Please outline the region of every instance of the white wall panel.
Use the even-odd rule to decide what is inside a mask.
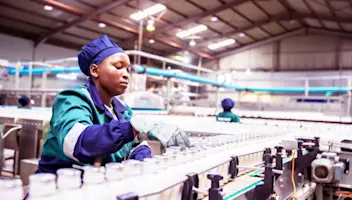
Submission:
[[[305,36],[296,36],[289,38],[280,41],[280,70],[289,70],[320,69],[338,69],[339,64],[344,68],[352,68],[352,40],[348,39],[344,39],[332,36],[312,34]],[[220,68],[225,71],[231,68],[235,69],[258,68],[273,69],[274,64],[273,53],[274,44],[269,44],[267,45],[252,49],[222,58],[220,60]],[[339,55],[336,54],[337,49],[339,49]],[[335,61],[338,57],[338,62]]]
[[[0,59],[5,59],[11,62],[26,61],[31,61],[33,52],[33,41],[28,40],[3,34],[0,34]],[[68,57],[73,57],[77,56],[78,51],[59,47],[51,45],[45,44],[40,44],[35,50],[35,61],[42,61],[52,59],[56,59]]]
[[[259,68],[257,67],[269,69],[272,67],[272,44],[268,44],[270,45],[265,45],[258,48],[253,49],[236,54],[220,59],[220,68],[223,70],[233,70],[240,69],[255,68]]]

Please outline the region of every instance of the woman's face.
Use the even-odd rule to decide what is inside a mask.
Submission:
[[[130,60],[127,54],[123,53],[116,53],[104,59],[98,66],[95,70],[96,70],[94,75],[91,73],[97,80],[99,82],[100,86],[104,88],[110,95],[115,96],[124,94],[128,86],[130,77]],[[98,77],[95,76],[98,75]]]

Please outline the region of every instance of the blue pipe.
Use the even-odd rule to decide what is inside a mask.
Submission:
[[[73,67],[71,68],[33,68],[32,70],[32,74],[35,75],[40,75],[46,72],[49,73],[59,74],[60,73],[81,73],[81,71],[79,67]],[[21,69],[19,73],[21,75],[29,75],[30,70],[26,68],[25,69]],[[16,69],[10,68],[9,70],[9,74],[14,75],[16,74]]]
[[[172,72],[172,71],[155,68],[145,68],[141,66],[138,66],[136,71],[139,73],[145,73],[150,75],[161,76],[171,78],[175,78],[179,79],[188,80],[194,82],[216,86],[241,91],[265,92],[272,93],[305,93],[305,88],[301,87],[263,88],[255,87],[251,87],[247,88],[225,83],[220,83],[217,81],[210,79],[194,75],[181,73]],[[32,75],[40,75],[45,72],[57,74],[60,73],[81,73],[80,67],[71,67],[69,68],[32,68]],[[309,93],[316,93],[337,92],[341,92],[345,93],[349,91],[347,87],[309,87],[308,90]],[[29,69],[20,69],[20,75],[29,75]],[[16,73],[16,69],[10,67],[9,74],[13,75]]]

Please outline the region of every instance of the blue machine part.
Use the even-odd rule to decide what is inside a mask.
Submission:
[[[229,84],[221,83],[215,80],[210,79],[203,77],[198,76],[189,74],[172,72],[172,71],[155,68],[149,68],[151,67],[146,68],[142,66],[137,66],[137,73],[145,73],[151,75],[160,76],[179,79],[187,80],[204,84],[207,84],[215,86],[220,87],[242,91],[260,92],[277,93],[305,93],[305,87],[281,87],[269,88],[251,87],[247,88]],[[40,75],[45,72],[58,74],[59,73],[81,73],[80,67],[71,67],[69,68],[32,68],[32,75]],[[344,93],[348,92],[348,87],[309,87],[308,90],[309,93],[313,93],[340,92]],[[20,70],[20,75],[29,75],[29,68],[25,68]],[[9,74],[13,76],[16,72],[16,68],[9,68]]]

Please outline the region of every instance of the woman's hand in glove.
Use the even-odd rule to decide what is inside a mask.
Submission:
[[[138,116],[139,117],[134,117],[130,120],[132,125],[139,133],[143,134],[147,134],[150,138],[154,138],[160,141],[164,147],[176,146],[187,147],[191,147],[191,144],[188,135],[176,125],[168,124],[159,121],[155,121],[149,120],[144,117]]]

